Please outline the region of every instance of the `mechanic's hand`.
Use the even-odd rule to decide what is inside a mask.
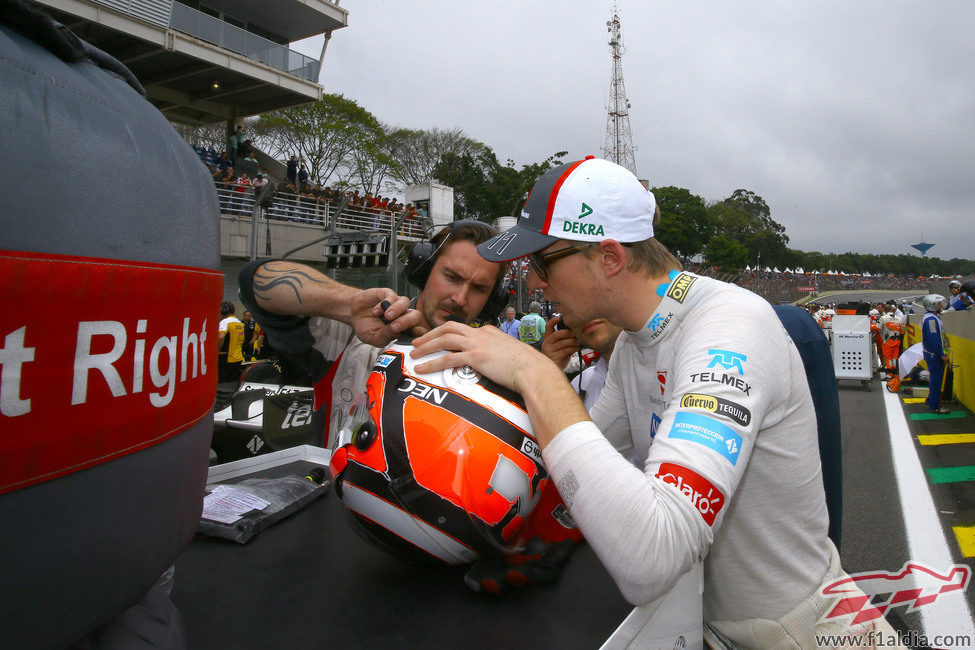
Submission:
[[[555,326],[561,322],[561,316],[557,315],[546,321],[546,329],[542,339],[541,351],[553,361],[559,368],[564,370],[572,354],[578,352],[580,348],[580,343],[566,326],[556,332]]]
[[[473,564],[464,577],[465,583],[472,590],[496,595],[512,587],[522,587],[529,584],[549,584],[558,580],[565,565],[578,543],[572,539],[551,543],[542,542],[539,537],[534,537],[527,545],[522,554],[502,558],[494,557],[481,558]]]
[[[410,302],[408,298],[399,296],[389,288],[373,288],[356,291],[350,300],[350,309],[356,335],[362,342],[378,347],[384,347],[403,333],[407,332],[417,335],[426,331],[419,326],[422,317],[418,311],[410,309]]]

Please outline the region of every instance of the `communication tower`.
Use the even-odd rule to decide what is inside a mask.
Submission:
[[[630,103],[626,96],[622,68],[622,56],[625,51],[623,46],[621,24],[618,11],[614,2],[612,19],[606,22],[609,38],[609,43],[612,61],[611,87],[609,100],[606,132],[603,156],[636,174],[634,149],[629,120]]]

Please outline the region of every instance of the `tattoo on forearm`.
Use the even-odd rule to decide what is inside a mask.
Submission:
[[[255,297],[263,301],[271,300],[270,292],[277,287],[284,286],[292,290],[298,303],[302,304],[301,290],[308,284],[325,284],[307,273],[294,266],[268,263],[262,268],[267,269],[255,273],[253,286]]]

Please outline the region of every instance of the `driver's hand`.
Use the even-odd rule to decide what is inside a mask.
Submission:
[[[559,368],[564,370],[572,354],[578,352],[580,348],[580,343],[566,326],[556,332],[555,326],[561,323],[561,315],[556,315],[547,321],[541,345],[541,351],[553,361]]]

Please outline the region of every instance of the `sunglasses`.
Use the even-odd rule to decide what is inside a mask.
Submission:
[[[581,243],[554,251],[546,254],[537,253],[532,253],[528,256],[532,267],[541,280],[546,281],[548,278],[548,270],[552,262],[577,253],[593,245],[592,243]]]

